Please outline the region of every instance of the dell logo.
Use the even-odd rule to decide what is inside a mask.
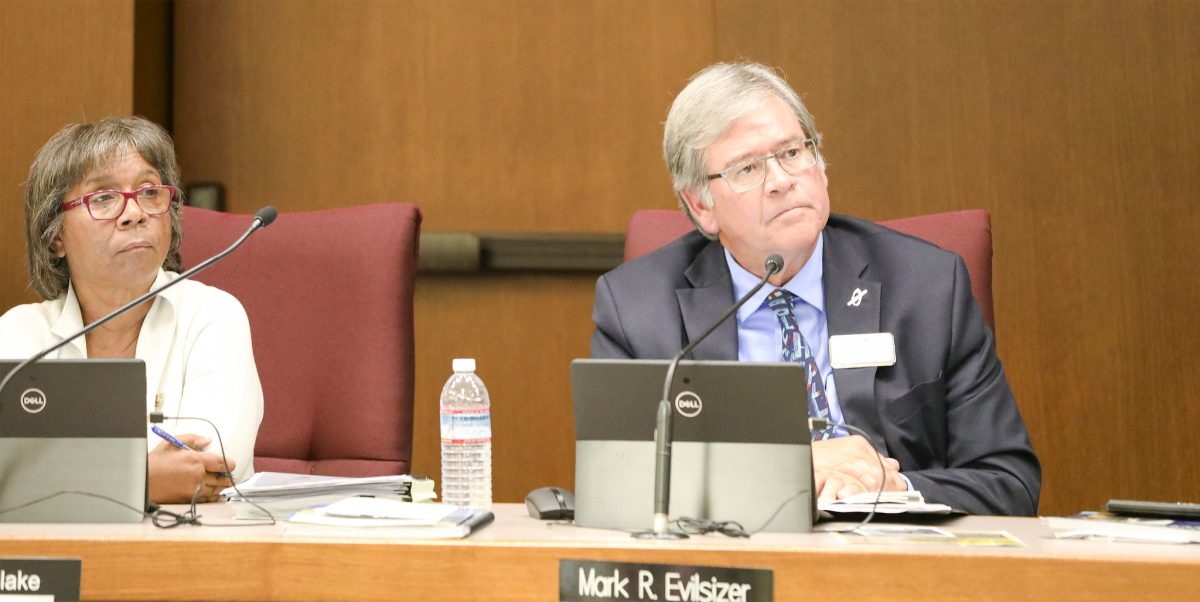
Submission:
[[[46,402],[46,396],[40,389],[32,388],[25,391],[21,394],[21,407],[27,412],[36,414],[40,412],[45,408]]]
[[[675,407],[680,414],[685,417],[696,417],[702,410],[702,401],[696,394],[690,391],[685,391],[678,394],[675,400]]]

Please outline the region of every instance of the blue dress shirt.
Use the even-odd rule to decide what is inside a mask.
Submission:
[[[795,295],[794,312],[801,334],[814,357],[823,381],[833,423],[841,423],[843,419],[829,357],[828,342],[829,336],[825,311],[823,278],[823,233],[818,238],[812,254],[800,271],[781,287],[765,286],[737,312],[738,355],[739,361],[782,362],[783,333],[776,316],[766,303],[766,297],[776,288],[782,288]],[[753,288],[760,279],[739,265],[726,248],[725,255],[732,279],[735,299],[739,299]]]

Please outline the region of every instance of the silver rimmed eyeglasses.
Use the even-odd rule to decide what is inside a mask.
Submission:
[[[137,203],[143,212],[149,215],[155,215],[167,212],[178,193],[177,187],[169,185],[154,185],[140,188],[134,191],[103,190],[90,193],[76,199],[64,202],[60,207],[64,212],[81,205],[85,206],[89,214],[93,219],[102,221],[116,219],[124,212],[127,203],[131,200]]]
[[[789,174],[795,175],[817,164],[819,155],[817,140],[810,138],[791,144],[768,156],[741,161],[718,173],[706,175],[708,180],[723,178],[735,193],[745,192],[763,184],[767,173],[767,161],[773,158],[777,160],[781,168]]]

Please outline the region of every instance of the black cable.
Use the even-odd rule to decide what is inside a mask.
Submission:
[[[797,492],[796,494],[782,502],[765,522],[757,529],[751,532],[750,535],[756,534],[762,531],[774,521],[779,514],[787,505],[803,496],[804,492]]]
[[[248,526],[275,525],[275,518],[272,514],[251,501],[250,503],[267,514],[269,521],[258,521],[250,523],[202,523],[197,512],[197,502],[203,486],[198,484],[193,493],[188,511],[180,513],[164,509],[158,503],[150,502],[148,510],[140,509],[108,496],[89,492],[74,490],[64,490],[10,508],[0,509],[0,515],[29,507],[62,495],[71,494],[80,495],[108,501],[128,509],[150,520],[156,527],[164,529],[174,528],[184,524],[199,526]],[[178,420],[201,420],[208,423],[217,435],[223,465],[227,473],[231,474],[219,431],[213,423],[205,418],[191,417],[169,417]],[[150,414],[150,421],[154,423],[161,422],[164,417],[158,411]],[[236,490],[236,484],[230,476],[230,481]]]
[[[743,526],[738,521],[720,521],[704,520],[684,517],[672,521],[679,530],[690,535],[701,535],[713,532],[718,532],[727,536],[745,538],[752,534],[746,532]]]
[[[713,532],[719,532],[727,536],[746,538],[763,531],[768,526],[773,522],[787,505],[796,500],[806,496],[804,492],[797,492],[796,494],[784,500],[760,527],[751,531],[746,531],[738,521],[716,521],[682,517],[673,521],[680,530],[690,534],[705,534]]]
[[[196,526],[249,526],[274,525],[273,516],[271,522],[261,521],[253,523],[205,523],[200,520],[201,516],[197,512],[197,502],[203,486],[197,485],[190,502],[189,509],[182,513],[169,510],[154,502],[150,503],[148,511],[139,509],[116,499],[104,495],[75,490],[60,491],[10,508],[0,509],[0,515],[32,506],[60,496],[69,494],[86,496],[110,502],[128,509],[140,515],[144,518],[149,518],[153,525],[161,529],[168,529],[177,527],[184,524]]]
[[[63,495],[79,495],[104,500],[125,508],[145,518],[149,518],[156,527],[165,529],[177,527],[182,524],[201,525],[199,518],[196,514],[196,498],[194,494],[189,511],[182,513],[178,513],[164,509],[157,504],[151,503],[148,511],[132,506],[114,498],[99,494],[75,490],[64,490],[12,507],[0,510],[1,515],[38,504]]]
[[[258,504],[241,492],[232,476],[220,433],[215,424],[203,417],[172,416],[164,416],[163,419],[177,420],[199,420],[208,424],[216,435],[225,473],[229,474],[231,486],[242,500],[250,504],[267,516],[267,520],[263,521],[223,523],[218,524],[204,523],[210,526],[249,526],[276,525],[276,519],[270,511]],[[200,489],[198,485],[193,497],[192,504],[193,512]]]
[[[155,503],[151,503],[151,512],[149,515],[153,524],[158,528],[167,529],[176,527],[180,525],[185,524],[196,526],[201,526],[200,517],[197,513],[196,503],[202,486],[198,484],[193,493],[188,511],[181,513],[177,513],[163,508],[159,505]]]
[[[141,509],[135,507],[113,498],[99,494],[75,490],[64,490],[9,508],[0,509],[0,515],[26,508],[62,495],[72,494],[86,496],[108,501],[128,509],[144,517],[150,516],[150,514]]]
[[[859,524],[850,529],[829,531],[821,531],[827,533],[856,533],[868,524],[875,515],[886,484],[886,469],[883,463],[883,455],[876,452],[876,456],[881,470],[881,479],[869,513]],[[841,427],[849,429],[863,436],[874,451],[876,449],[869,435],[865,431],[843,422],[831,426],[834,428]],[[829,421],[823,419],[809,418],[810,430],[824,430],[831,427]]]
[[[718,532],[731,537],[749,537],[766,529],[778,516],[787,505],[804,496],[804,492],[797,493],[783,501],[760,527],[748,533],[737,521],[716,521],[682,517],[672,521],[680,531],[691,534],[703,534]],[[838,533],[855,532],[868,524],[874,516],[886,483],[886,469],[881,455],[876,453],[881,471],[881,480],[869,513],[859,524],[849,530],[820,531],[824,533]],[[824,419],[809,418],[810,431],[821,431],[830,428],[830,423]],[[870,436],[859,428],[844,423],[833,424],[832,428],[843,427],[862,435],[874,449]]]

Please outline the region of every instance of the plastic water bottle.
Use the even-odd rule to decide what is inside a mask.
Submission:
[[[459,358],[452,361],[453,374],[444,385],[440,400],[442,487],[442,502],[486,510],[491,509],[491,440],[490,399],[486,386],[475,373],[476,363],[473,358]]]

